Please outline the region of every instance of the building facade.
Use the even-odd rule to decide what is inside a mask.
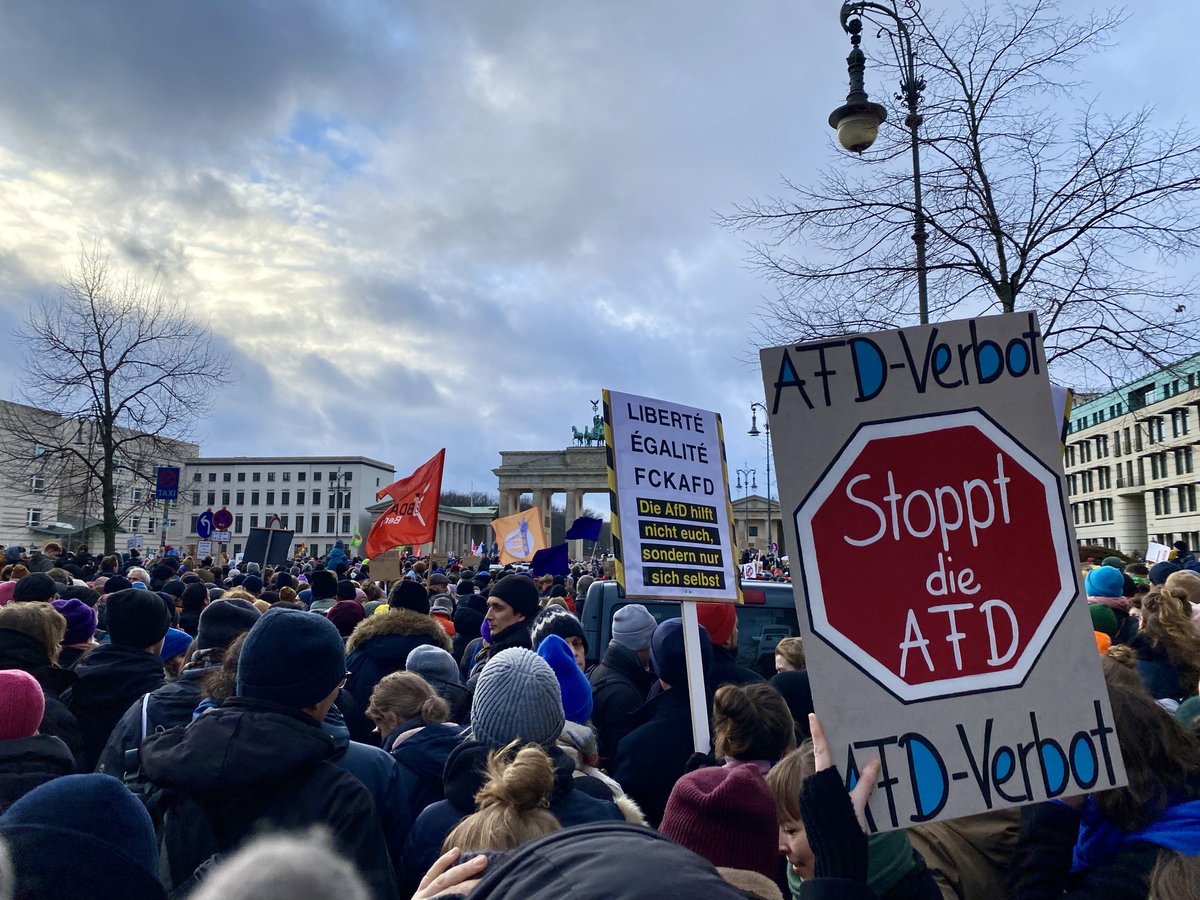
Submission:
[[[244,549],[250,528],[269,527],[274,520],[280,528],[295,531],[292,550],[303,544],[313,556],[326,554],[340,538],[348,547],[357,534],[365,539],[372,517],[367,508],[377,504],[375,493],[395,480],[394,466],[362,456],[324,456],[320,457],[198,457],[187,460],[179,491],[187,528],[185,547],[199,543],[195,519],[206,510],[228,509],[233,519],[228,550],[231,557]]]
[[[783,525],[780,506],[777,499],[770,500],[756,494],[732,500],[735,524],[735,541],[739,551],[748,549],[752,550],[767,551],[769,543],[777,543],[781,555],[787,554],[783,540]]]
[[[1102,545],[1133,556],[1144,552],[1151,541],[1167,544],[1183,539],[1193,548],[1200,546],[1200,511],[1197,494],[1200,489],[1200,408],[1200,353],[1174,366],[1137,380],[1115,390],[1073,405],[1066,438],[1064,463],[1072,514],[1080,545]]]

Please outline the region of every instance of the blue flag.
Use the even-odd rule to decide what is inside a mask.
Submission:
[[[530,574],[535,577],[543,575],[559,575],[566,576],[569,572],[569,560],[567,544],[562,544],[536,551],[530,564]]]
[[[596,542],[599,538],[603,524],[601,519],[584,516],[579,516],[572,524],[565,534],[565,540],[581,539]]]

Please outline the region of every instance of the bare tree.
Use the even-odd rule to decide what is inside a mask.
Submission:
[[[997,312],[1037,311],[1048,358],[1083,387],[1109,383],[1148,363],[1163,365],[1196,348],[1198,316],[1185,307],[1197,284],[1174,276],[1173,265],[1196,251],[1200,230],[1200,138],[1184,127],[1154,129],[1149,110],[1110,118],[1093,101],[1062,115],[1082,88],[1069,80],[1078,60],[1107,46],[1121,22],[1119,13],[1098,13],[1078,22],[1061,16],[1054,0],[970,9],[955,21],[929,17],[911,0],[901,9],[915,40],[919,74],[924,77],[921,142],[931,321]],[[908,130],[894,108],[874,148],[860,159],[840,158],[810,183],[786,182],[782,195],[741,205],[723,224],[751,234],[751,261],[778,290],[761,312],[761,338],[769,344],[911,324],[917,317],[913,187]],[[868,45],[868,83],[879,89],[901,70],[882,29]]]
[[[55,295],[37,302],[13,343],[25,351],[24,373],[16,398],[27,406],[5,405],[1,422],[0,460],[6,470],[19,473],[42,472],[57,481],[63,505],[88,512],[87,501],[98,492],[105,553],[114,552],[119,522],[137,503],[124,507],[116,494],[118,472],[124,471],[138,482],[151,483],[157,463],[177,458],[197,422],[206,416],[216,389],[232,380],[229,358],[215,348],[209,328],[188,315],[181,298],[169,294],[160,280],[115,274],[108,256],[98,246],[82,252],[75,270],[65,275]]]

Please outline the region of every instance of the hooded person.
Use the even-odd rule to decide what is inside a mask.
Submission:
[[[374,688],[386,674],[405,669],[409,653],[418,646],[432,645],[449,652],[452,644],[442,627],[428,614],[428,599],[424,588],[415,582],[404,580],[394,589],[386,611],[374,615],[357,626],[346,643],[348,677],[346,689],[353,699],[353,710],[347,713],[347,722],[354,740],[373,742],[372,734],[373,726],[364,713]]]
[[[78,721],[83,743],[80,770],[93,771],[115,726],[135,700],[165,684],[165,674],[160,654],[170,623],[170,611],[158,595],[147,590],[129,589],[108,596],[106,605],[109,643],[100,645],[79,660],[74,670],[78,680],[65,692],[63,699]]]
[[[518,648],[530,649],[532,645],[531,632],[533,621],[540,609],[540,599],[537,588],[532,579],[522,574],[510,574],[500,579],[493,585],[487,598],[485,620],[489,637],[476,648],[470,668],[471,678],[477,678],[489,659],[507,649]]]
[[[472,645],[478,646],[482,635],[481,631],[486,611],[486,598],[474,592],[474,582],[465,580],[459,583],[457,590],[458,596],[453,621],[455,629],[453,640],[452,654],[459,665],[461,675],[464,681],[469,676],[469,666],[465,664],[467,648]]]
[[[642,713],[645,721],[620,740],[614,757],[611,774],[643,811],[651,824],[656,827],[661,820],[673,785],[684,773],[688,761],[694,751],[682,619],[674,618],[661,623],[655,629],[651,646],[651,661],[662,691],[647,703]],[[707,673],[712,657],[712,646],[706,630],[700,627],[702,669]]]
[[[71,751],[59,738],[38,733],[45,708],[45,698],[41,687],[33,676],[21,670],[0,670],[0,814],[21,797],[45,782],[75,772],[75,762]]]
[[[409,655],[406,664],[407,670],[421,676],[448,705],[450,720],[460,725],[469,725],[470,718],[471,694],[462,683],[458,667],[449,653],[440,647],[432,645],[417,646]]]
[[[14,895],[22,900],[165,900],[167,895],[157,878],[158,848],[152,821],[144,805],[115,778],[94,773],[59,777],[27,793],[0,817],[0,836],[11,851],[15,877]],[[69,848],[70,869],[64,869],[63,849]]]
[[[588,675],[593,695],[592,722],[598,734],[599,767],[609,768],[619,741],[638,724],[637,714],[645,702],[655,678],[649,670],[651,642],[658,622],[641,604],[628,604],[616,610],[612,620],[612,638],[599,663]]]
[[[178,678],[164,684],[132,703],[112,731],[97,761],[96,771],[120,778],[133,778],[138,768],[136,751],[147,736],[191,722],[193,714],[201,700],[204,680],[222,665],[226,648],[239,636],[249,631],[261,615],[247,599],[235,598],[214,601],[202,611],[195,641],[196,649]]]
[[[475,810],[475,797],[485,784],[488,753],[515,744],[535,743],[548,752],[555,769],[555,785],[548,808],[564,827],[596,821],[623,821],[624,815],[614,802],[596,797],[611,796],[606,788],[590,779],[576,779],[574,761],[556,746],[565,723],[559,684],[549,664],[527,648],[510,648],[491,657],[480,673],[472,705],[472,722],[469,737],[454,750],[447,760],[444,775],[445,799],[428,806],[416,820],[405,847],[402,889],[414,887],[440,854],[442,843],[457,823]]]
[[[333,549],[326,555],[325,562],[325,569],[331,572],[336,572],[339,566],[349,566],[349,559],[345,551],[345,545],[343,540],[339,538],[335,542]]]
[[[323,617],[295,609],[275,608],[260,616],[244,640],[237,670],[235,696],[195,720],[189,727],[150,736],[141,747],[142,774],[152,786],[167,791],[171,802],[164,811],[162,843],[167,853],[160,870],[170,891],[188,883],[197,869],[216,853],[228,853],[262,831],[298,830],[320,825],[330,829],[336,847],[357,865],[377,898],[395,898],[396,888],[381,818],[369,792],[359,780],[333,763],[338,747],[322,726],[346,678],[343,642],[335,627]]]

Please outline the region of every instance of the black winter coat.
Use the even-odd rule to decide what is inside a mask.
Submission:
[[[1060,803],[1046,802],[1022,808],[1021,813],[1022,830],[1018,843],[1008,896],[1013,900],[1082,900],[1086,898],[1103,898],[1107,900],[1143,900],[1147,897],[1149,878],[1157,859],[1159,847],[1143,842],[1128,842],[1104,867],[1071,873],[1074,847],[1079,835],[1080,812]]]
[[[63,699],[78,721],[83,743],[80,771],[93,772],[112,731],[131,705],[145,693],[155,690],[164,684],[165,676],[161,659],[141,649],[113,644],[102,644],[80,659],[73,670],[78,680],[65,693]]]
[[[60,776],[74,774],[76,761],[67,746],[58,738],[39,734],[28,738],[0,741],[0,815],[17,800],[38,786]]]
[[[636,715],[645,702],[649,690],[654,681],[654,676],[646,670],[636,652],[614,642],[609,644],[600,662],[588,675],[593,694],[592,724],[597,729],[600,767],[607,769],[612,762],[619,742],[640,723]]]
[[[44,647],[34,636],[8,629],[0,629],[0,669],[19,669],[32,675],[42,687],[45,698],[45,710],[39,729],[39,734],[57,737],[64,742],[78,763],[83,754],[83,742],[79,726],[74,715],[62,700],[62,694],[76,682],[75,672],[50,665]]]
[[[336,752],[334,741],[307,715],[267,703],[232,697],[222,708],[207,712],[189,726],[150,737],[141,748],[142,774],[155,786],[199,801],[213,823],[217,848],[227,853],[262,830],[295,831],[322,824],[330,829],[338,849],[356,865],[378,900],[398,896],[381,820],[371,796],[358,779],[329,762]],[[171,868],[187,870],[205,860],[168,859]]]
[[[450,754],[463,740],[464,728],[444,723],[425,725],[418,721],[403,724],[385,738],[384,747],[390,751],[398,766],[403,793],[407,804],[406,822],[404,828],[405,838],[419,815],[426,807],[444,798],[443,773]],[[397,745],[396,740],[409,731],[416,730]]]
[[[474,658],[470,673],[470,679],[477,679],[484,666],[489,659],[506,649],[517,648],[531,649],[532,645],[531,633],[532,619],[525,619],[510,626],[493,637],[492,641],[479,649]],[[473,690],[473,685],[468,681],[468,687]]]
[[[432,645],[450,652],[452,645],[450,639],[440,624],[431,617],[405,609],[392,609],[386,613],[374,615],[360,623],[348,639],[346,647],[346,663],[349,676],[345,689],[355,700],[355,709],[346,716],[352,740],[378,744],[372,733],[374,726],[365,714],[373,689],[387,674],[404,670],[408,655],[417,646]]]
[[[166,683],[150,693],[146,707],[146,732],[147,736],[178,726],[189,724],[201,699],[202,682],[216,667],[186,669],[175,681]],[[97,772],[122,778],[125,771],[125,752],[138,748],[142,739],[142,700],[140,696],[127,710],[114,728],[100,755],[96,768]]]
[[[1179,701],[1185,698],[1188,692],[1183,687],[1181,670],[1171,661],[1165,649],[1160,645],[1155,645],[1141,633],[1137,633],[1128,645],[1137,655],[1136,668],[1144,686],[1153,698]]]
[[[717,688],[725,684],[741,685],[764,682],[765,678],[751,670],[738,664],[733,653],[722,646],[713,646],[711,663],[705,679],[711,692],[715,693]]]
[[[610,774],[639,806],[650,824],[657,828],[661,821],[669,796],[676,782],[685,772],[686,763],[694,751],[688,691],[681,687],[664,691],[647,703],[642,713],[648,719],[619,742]]]

